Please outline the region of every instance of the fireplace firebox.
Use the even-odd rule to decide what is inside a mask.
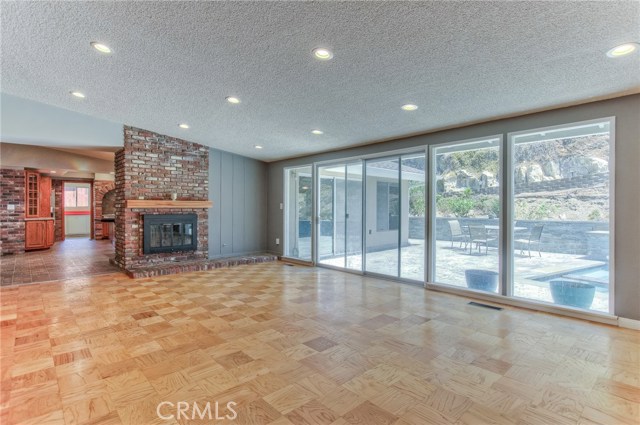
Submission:
[[[144,223],[143,232],[143,250],[144,254],[161,253],[183,251],[195,251],[197,248],[197,214],[165,214],[161,215],[153,214],[145,214],[143,219]]]

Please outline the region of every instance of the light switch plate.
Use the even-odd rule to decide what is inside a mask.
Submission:
[[[8,204],[7,206],[7,210],[10,211],[15,211],[15,205],[13,204]]]

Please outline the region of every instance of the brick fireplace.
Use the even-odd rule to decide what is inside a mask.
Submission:
[[[115,183],[116,199],[115,204],[116,232],[115,262],[119,267],[127,271],[174,262],[186,262],[206,259],[208,254],[208,209],[188,207],[180,208],[166,207],[166,201],[170,200],[173,192],[179,201],[208,201],[208,177],[209,155],[207,147],[183,140],[132,127],[124,126],[124,148],[115,153]],[[173,215],[195,214],[197,221],[197,245],[195,250],[179,250],[172,252],[157,252],[144,254],[144,220],[159,214]],[[153,204],[152,200],[165,201],[163,208],[145,207],[129,207],[133,202],[140,200]]]

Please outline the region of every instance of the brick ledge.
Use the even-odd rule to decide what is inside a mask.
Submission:
[[[234,257],[195,261],[174,262],[170,262],[159,264],[153,266],[133,269],[124,271],[129,277],[134,278],[152,277],[189,272],[202,271],[220,268],[231,267],[241,265],[278,261],[277,255],[265,254],[263,255],[258,255]],[[116,265],[114,259],[110,257],[110,263]]]

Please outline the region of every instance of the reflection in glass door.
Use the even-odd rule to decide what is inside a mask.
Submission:
[[[399,157],[385,159],[366,160],[366,258],[365,271],[374,273],[397,277],[399,273],[400,219],[401,210],[400,195],[400,176]]]
[[[423,282],[425,277],[424,272],[425,248],[425,241],[426,193],[425,189],[426,177],[425,169],[426,163],[426,158],[424,153],[413,155],[406,155],[401,157],[401,196],[403,209],[401,208],[403,226],[401,230],[405,235],[402,239],[402,244],[400,256],[400,278],[414,280]]]
[[[354,162],[329,165],[318,167],[318,199],[317,242],[318,262],[325,265],[356,270],[362,270],[362,162]]]
[[[424,278],[425,236],[425,153],[419,153],[388,158],[368,160],[366,164],[366,248],[366,272],[379,274],[422,282]]]
[[[284,241],[285,253],[285,257],[294,258],[307,261],[311,261],[312,257],[311,246],[311,239],[312,195],[313,191],[311,166],[285,169],[285,236]]]

